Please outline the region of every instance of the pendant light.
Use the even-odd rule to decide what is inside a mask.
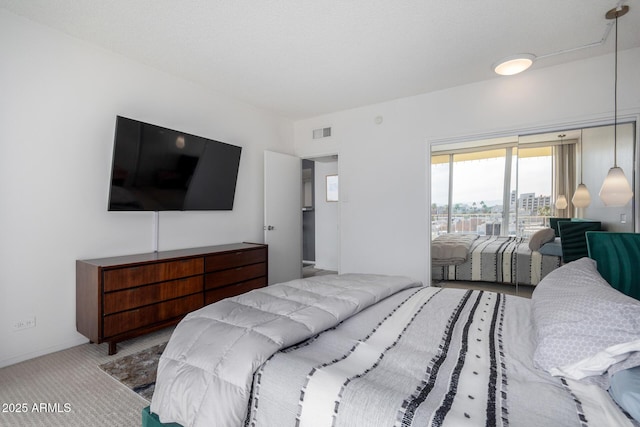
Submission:
[[[603,183],[599,195],[606,206],[615,207],[625,206],[630,201],[633,196],[632,190],[622,168],[618,167],[616,159],[617,153],[617,95],[618,35],[618,18],[625,15],[629,10],[629,6],[623,4],[623,6],[612,9],[605,14],[607,19],[615,19],[615,66],[614,89],[614,163]]]
[[[568,204],[566,196],[563,193],[557,196],[555,204],[556,209],[562,210],[567,208]],[[560,146],[560,156],[563,164],[564,162],[564,147],[563,138],[567,135],[563,134],[558,135],[561,141]],[[563,166],[562,170],[562,174],[561,178],[563,183],[562,187],[564,190],[564,174],[567,172]]]
[[[580,144],[580,182],[571,200],[573,205],[578,208],[583,208],[588,207],[591,201],[591,197],[589,192],[586,186],[583,182],[582,174],[583,168],[583,159],[582,150],[583,144],[582,131],[581,129]]]
[[[558,209],[566,209],[568,205],[568,203],[565,195],[562,194],[558,196],[556,200],[555,207]]]

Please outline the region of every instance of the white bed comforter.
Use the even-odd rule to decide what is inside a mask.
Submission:
[[[461,234],[449,233],[438,236],[432,241],[431,252],[432,265],[439,266],[458,265],[466,262],[469,258],[471,245],[480,237],[476,234]]]
[[[369,306],[403,289],[420,286],[421,283],[405,277],[346,274],[314,277],[270,286],[212,304],[190,314],[177,326],[159,362],[155,391],[151,404],[151,411],[159,415],[161,422],[176,422],[186,426],[228,426],[241,425],[246,417],[253,373],[267,359],[277,351],[332,327]]]

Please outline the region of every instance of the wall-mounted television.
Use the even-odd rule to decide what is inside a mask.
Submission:
[[[110,189],[108,205],[109,211],[141,211],[232,210],[233,206],[240,159],[242,147],[237,146],[118,116],[116,122]]]

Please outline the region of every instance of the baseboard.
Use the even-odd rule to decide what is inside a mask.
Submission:
[[[0,368],[2,368],[22,362],[42,356],[59,351],[63,350],[83,344],[87,343],[89,341],[83,337],[79,337],[72,340],[50,347],[45,348],[15,356],[4,360],[0,360]]]

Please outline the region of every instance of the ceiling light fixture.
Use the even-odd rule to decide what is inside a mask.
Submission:
[[[536,61],[547,58],[594,47],[602,46],[608,39],[610,33],[613,26],[613,22],[606,26],[604,34],[598,41],[579,46],[539,55],[527,54],[522,54],[512,55],[494,63],[492,67],[493,71],[500,75],[511,75],[519,73],[527,69]],[[611,17],[607,16],[608,19],[613,19],[620,8],[616,8],[610,11]],[[618,16],[623,16],[625,12]],[[620,0],[621,4],[624,0]]]
[[[500,75],[514,75],[524,71],[530,67],[533,63],[536,58],[535,55],[529,54],[519,54],[517,55],[513,55],[502,59],[493,65],[494,72]]]
[[[605,15],[607,19],[615,19],[615,49],[614,102],[614,165],[609,171],[602,185],[599,195],[606,206],[615,207],[625,206],[630,201],[633,196],[633,192],[622,168],[617,166],[617,88],[618,48],[618,18],[625,15],[629,10],[629,6],[626,5],[609,10]]]

